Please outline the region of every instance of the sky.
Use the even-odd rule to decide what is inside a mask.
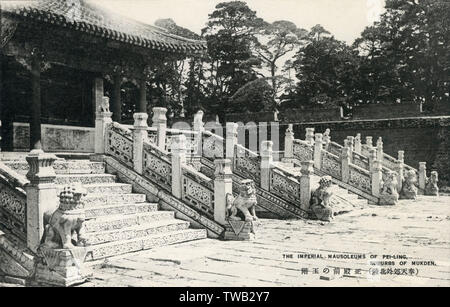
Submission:
[[[257,12],[258,16],[269,22],[280,20],[288,20],[294,22],[297,26],[308,30],[316,24],[320,24],[338,39],[351,43],[358,37],[365,27],[373,23],[383,11],[384,0],[246,0],[248,6]],[[207,22],[208,16],[214,10],[215,6],[224,0],[94,0],[95,2],[116,12],[143,22],[153,24],[158,18],[171,18],[180,26],[187,28],[199,34]]]

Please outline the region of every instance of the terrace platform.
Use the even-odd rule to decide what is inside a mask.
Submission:
[[[107,259],[106,262],[96,262],[92,268],[92,276],[89,281],[81,286],[99,287],[108,286],[242,286],[450,286],[450,196],[432,197],[421,197],[417,201],[403,200],[396,206],[390,207],[369,206],[338,217],[330,224],[315,221],[293,220],[263,220],[257,232],[257,239],[249,242],[223,241],[208,239],[184,243]],[[377,255],[376,261],[395,261],[395,265],[370,266],[370,255]],[[392,269],[393,274],[373,276],[367,274],[374,269],[388,271]],[[328,255],[339,257],[347,257],[364,254],[366,259],[329,259]],[[382,255],[404,256],[408,259],[382,259]],[[307,254],[314,257],[321,254],[323,258],[299,258]],[[423,261],[422,265],[413,265],[411,261]],[[402,274],[406,268],[408,275],[396,275],[395,272]],[[406,265],[400,265],[400,261],[407,261]],[[334,273],[337,268],[341,271],[338,275]],[[414,275],[409,274],[410,269],[414,269]]]

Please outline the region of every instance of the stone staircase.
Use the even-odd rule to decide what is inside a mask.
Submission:
[[[81,182],[89,194],[85,197],[85,205],[86,219],[85,224],[86,236],[90,245],[87,260],[95,260],[103,258],[165,245],[206,238],[207,234],[204,229],[190,229],[190,223],[182,220],[176,219],[172,211],[161,211],[158,204],[146,202],[146,195],[133,193],[131,185],[118,182],[116,176],[105,173],[105,166],[103,162],[91,162],[87,160],[69,160],[59,159],[54,163],[54,168],[57,175],[56,182],[58,193],[66,184]],[[14,161],[2,161],[8,166],[19,173],[25,175],[28,170],[28,162],[21,160]]]
[[[354,209],[360,209],[369,206],[369,201],[354,193],[347,189],[340,186],[333,180],[332,190],[336,199],[339,200],[334,202],[333,207],[335,214],[339,214],[346,213]],[[300,176],[300,167],[296,167],[289,163],[277,162],[277,166],[295,175]],[[311,175],[311,187],[313,191],[319,187],[319,181],[322,176],[315,175]]]

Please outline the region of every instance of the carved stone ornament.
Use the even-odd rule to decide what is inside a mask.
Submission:
[[[86,190],[79,183],[64,187],[59,196],[60,203],[58,208],[52,215],[46,214],[44,216],[44,223],[46,223],[43,241],[43,246],[49,248],[57,249],[59,248],[70,249],[76,246],[86,246],[86,241],[83,237],[83,225],[85,218],[84,204],[82,198],[87,195]]]
[[[83,265],[87,252],[86,241],[83,237],[83,225],[85,218],[84,203],[82,199],[87,193],[80,183],[76,183],[65,187],[59,196],[60,203],[58,209],[52,214],[44,214],[44,218],[45,230],[41,245],[38,250],[41,256],[43,261],[37,265],[36,272],[36,280],[40,282],[60,286],[69,286],[84,282],[86,274]]]
[[[319,187],[313,192],[310,202],[310,207],[312,211],[315,215],[318,220],[325,221],[329,222],[334,219],[333,209],[332,209],[330,200],[333,195],[331,188],[332,184],[332,178],[329,176],[325,176],[320,179],[319,183]]]
[[[110,107],[109,98],[105,96],[102,98],[102,102],[100,108],[100,112],[103,113],[110,113]]]
[[[385,182],[383,182],[382,187],[380,194],[380,199],[379,204],[382,205],[395,205],[398,203],[399,195],[397,191],[397,174],[393,172],[388,172]]]
[[[226,213],[228,224],[225,226],[226,230],[224,236],[225,240],[249,240],[253,239],[256,232],[255,229],[258,219],[256,215],[256,208],[257,202],[255,185],[253,180],[248,179],[240,181],[240,193],[236,198],[231,194],[227,194],[226,198],[227,206]]]
[[[435,196],[439,196],[439,188],[437,182],[438,184],[438,174],[436,171],[432,171],[429,178],[427,179],[427,183],[425,189],[425,195]]]
[[[415,200],[417,198],[417,194],[418,190],[416,186],[417,184],[417,176],[415,171],[414,170],[410,170],[405,173],[405,177],[400,194],[400,198],[403,199],[411,199]]]

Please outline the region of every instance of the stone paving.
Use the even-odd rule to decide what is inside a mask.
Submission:
[[[112,258],[94,265],[90,281],[79,286],[86,287],[123,286],[214,286],[359,286],[450,286],[450,197],[431,198],[422,196],[416,201],[401,201],[397,206],[391,207],[370,206],[338,217],[330,224],[314,221],[292,220],[263,220],[258,230],[256,240],[249,242],[223,241],[208,239],[183,243]],[[377,255],[375,260],[386,262],[378,266],[369,264],[370,255]],[[365,259],[328,259],[329,255],[336,257],[357,257],[363,253]],[[373,276],[368,273],[378,269],[390,274]],[[398,257],[406,256],[407,260],[399,259],[382,259],[383,255]],[[411,261],[424,261],[419,265],[413,265]],[[400,261],[406,261],[406,265],[400,265]]]

